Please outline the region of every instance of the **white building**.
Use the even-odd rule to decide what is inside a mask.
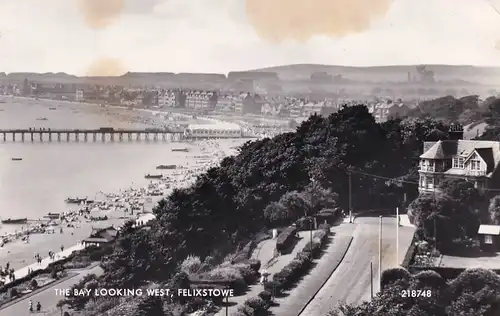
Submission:
[[[242,136],[242,130],[240,126],[236,124],[224,122],[218,122],[215,124],[191,124],[185,129],[184,133],[186,137],[191,138],[236,138]]]

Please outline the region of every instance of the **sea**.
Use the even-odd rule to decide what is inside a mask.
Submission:
[[[132,187],[144,187],[150,180],[143,178],[146,173],[157,173],[156,166],[162,164],[184,164],[186,160],[186,153],[171,151],[175,147],[188,147],[179,143],[146,141],[100,142],[77,142],[37,141],[32,143],[27,135],[25,142],[4,142],[0,134],[0,215],[1,219],[16,218],[27,218],[31,220],[38,220],[48,213],[59,213],[70,210],[64,200],[69,197],[87,197],[92,200],[102,192],[115,192]],[[17,128],[80,128],[85,129],[105,127],[124,128],[143,128],[149,126],[141,123],[124,122],[116,116],[99,114],[99,111],[85,111],[85,105],[70,103],[4,98],[7,103],[0,103],[0,129]],[[0,235],[20,229],[15,225],[1,225]],[[22,158],[22,161],[13,161],[12,158]]]

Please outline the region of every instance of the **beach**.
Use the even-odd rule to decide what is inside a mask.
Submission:
[[[216,164],[224,157],[235,153],[235,149],[248,139],[224,139],[179,143],[146,144],[142,143],[126,144],[27,144],[13,143],[0,145],[0,153],[6,158],[14,154],[33,161],[15,165],[3,159],[3,181],[0,187],[0,198],[5,197],[7,207],[1,218],[27,216],[30,220],[30,226],[49,233],[31,233],[27,244],[20,239],[5,243],[0,249],[0,267],[8,263],[16,270],[33,263],[35,253],[47,258],[49,251],[58,252],[61,245],[68,249],[89,236],[93,228],[118,227],[127,219],[135,219],[142,214],[150,212],[158,200],[166,196],[176,187],[187,186],[195,180],[197,174]],[[42,113],[49,118],[43,122],[46,127],[59,128],[64,119],[66,126],[91,125],[121,127],[158,126],[174,120],[153,114],[147,114],[129,113],[127,109],[111,109],[72,103],[68,104],[48,101],[38,102],[28,99],[26,107],[35,107],[38,112],[31,117],[31,122]],[[67,197],[85,197],[92,202],[80,205],[63,203]],[[28,227],[2,225],[2,235],[8,236]],[[66,113],[60,120],[45,108],[55,105]],[[64,216],[49,222],[44,217],[49,212],[58,213]],[[156,166],[169,163],[177,168],[169,170],[156,170]],[[163,179],[143,179],[146,173],[163,175]],[[40,175],[36,183],[28,180],[36,175]],[[27,122],[17,122],[17,127],[26,127]],[[103,216],[107,216],[107,220],[90,220]],[[6,106],[1,115],[13,109]],[[187,151],[173,151],[176,147]],[[71,122],[71,117],[77,118]]]

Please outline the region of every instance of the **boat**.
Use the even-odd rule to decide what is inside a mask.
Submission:
[[[58,108],[54,107],[50,107],[49,110],[56,110]]]
[[[155,168],[158,169],[176,169],[177,166],[175,165],[159,165]]]
[[[0,104],[3,104],[8,102],[4,100],[0,100]]]
[[[14,157],[13,156],[12,161],[22,161],[22,158]]]
[[[45,216],[44,216],[45,218],[54,219],[59,219],[60,217],[60,213],[49,213]]]
[[[10,219],[3,220],[1,221],[3,225],[4,224],[26,224],[27,222],[27,218],[20,218],[14,219],[8,218]]]
[[[189,152],[189,149],[187,148],[174,148],[173,147],[172,152]]]
[[[37,118],[36,120],[41,121],[45,121],[49,120],[45,117],[39,117],[41,118]]]
[[[143,177],[145,177],[145,179],[162,179],[163,177],[163,175],[161,174],[157,174],[153,175],[151,174],[147,174]]]
[[[83,202],[85,202],[88,200],[85,198],[67,198],[65,201],[66,203],[71,204],[79,204]]]

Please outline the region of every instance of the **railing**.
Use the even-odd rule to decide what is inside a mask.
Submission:
[[[433,167],[429,166],[420,166],[420,170],[419,168],[420,171],[429,172],[434,172],[436,171],[434,165]]]

